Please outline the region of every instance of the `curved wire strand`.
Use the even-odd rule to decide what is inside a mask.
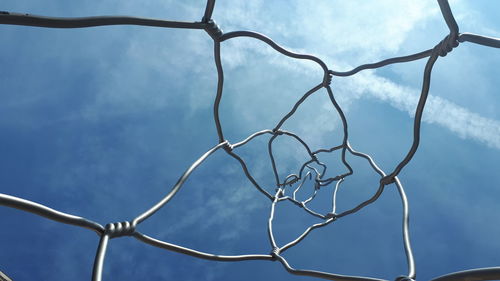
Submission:
[[[471,33],[461,33],[450,6],[447,0],[437,0],[443,18],[449,30],[449,34],[433,48],[409,55],[390,58],[377,62],[360,65],[348,71],[331,71],[320,58],[312,55],[295,53],[278,44],[269,37],[254,31],[236,31],[225,33],[216,25],[212,18],[217,0],[207,0],[201,22],[186,22],[124,16],[103,16],[74,18],[52,17],[0,11],[0,24],[54,28],[84,28],[117,25],[133,25],[166,28],[197,29],[205,30],[214,42],[214,60],[217,72],[217,87],[213,108],[213,115],[219,142],[199,158],[185,171],[167,194],[157,203],[130,222],[109,223],[105,227],[88,219],[64,213],[35,202],[13,196],[0,193],[0,205],[32,213],[59,222],[89,229],[97,233],[100,239],[95,258],[92,276],[92,281],[102,281],[105,256],[109,240],[117,237],[130,236],[149,245],[202,259],[218,261],[233,261],[260,260],[279,261],[289,273],[293,274],[340,281],[355,280],[383,281],[383,279],[342,275],[311,270],[294,269],[281,254],[302,241],[315,229],[324,227],[359,211],[377,201],[388,185],[395,184],[402,203],[402,233],[409,274],[396,280],[416,280],[416,268],[410,241],[409,226],[409,204],[404,188],[398,177],[399,173],[410,163],[418,149],[420,141],[421,122],[430,88],[432,69],[439,56],[443,57],[460,43],[467,42],[500,49],[500,39]],[[226,256],[202,252],[156,239],[136,231],[138,225],[153,215],[173,198],[177,194],[194,170],[216,151],[222,148],[230,156],[239,162],[245,175],[255,188],[272,201],[267,225],[269,240],[272,250],[271,254],[258,254]],[[292,58],[311,61],[319,65],[323,71],[323,81],[305,93],[283,117],[273,129],[265,129],[252,134],[242,141],[232,144],[224,138],[223,129],[220,119],[220,106],[223,94],[224,74],[221,58],[221,43],[238,37],[249,37],[263,42],[279,53]],[[415,112],[413,128],[413,142],[407,153],[390,174],[386,174],[375,162],[370,155],[354,150],[349,143],[348,124],[346,116],[335,98],[330,84],[332,76],[342,77],[351,76],[363,70],[380,68],[392,64],[418,60],[428,58],[424,71],[421,93]],[[342,144],[328,148],[320,148],[313,151],[298,134],[280,129],[290,117],[292,117],[305,100],[321,88],[325,88],[331,104],[342,120]],[[365,159],[381,179],[377,189],[371,197],[352,208],[337,214],[337,195],[340,185],[355,172],[347,161],[347,153]],[[234,149],[244,146],[256,138],[267,134],[271,135],[268,144],[268,150],[277,186],[275,195],[272,195],[262,187],[252,175],[244,159],[234,152]],[[280,248],[276,242],[273,224],[276,209],[279,203],[289,201],[322,221],[309,226],[303,233]],[[280,182],[272,148],[273,141],[280,135],[290,136],[302,144],[310,157],[300,168],[299,173],[287,176],[283,183]],[[493,280],[500,279],[500,267],[474,269],[452,273],[438,277],[431,281]],[[329,178],[324,178],[328,166],[317,159],[319,153],[331,153],[338,150],[341,152],[341,160],[348,172]],[[332,200],[331,213],[324,215],[318,213],[307,206],[315,197],[319,189],[332,187]],[[302,186],[307,177],[314,182],[314,190],[312,195],[304,201],[297,200],[295,195]],[[285,195],[285,185],[299,185],[294,189],[292,197]],[[311,179],[311,172],[303,173],[306,167],[315,173],[315,178]],[[322,173],[317,170],[313,165],[322,166]]]

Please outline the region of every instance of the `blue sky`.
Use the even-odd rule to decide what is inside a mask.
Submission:
[[[66,30],[0,25],[0,88],[0,180],[1,192],[27,199],[104,224],[132,219],[160,200],[189,165],[218,142],[212,111],[217,84],[212,40],[204,31],[121,26]],[[421,146],[412,162],[399,174],[410,203],[410,231],[419,281],[465,269],[499,265],[499,175],[497,165],[500,154],[499,50],[465,42],[445,57],[438,59],[432,74],[430,95],[424,115]],[[330,69],[344,71],[365,63],[423,51],[436,45],[448,32],[436,1],[314,1],[217,1],[213,17],[224,31],[247,30],[259,31],[292,51],[312,54],[324,60]],[[194,172],[174,199],[137,229],[158,239],[218,255],[267,254],[272,250],[266,234],[270,202],[247,181],[238,162],[219,150]],[[318,65],[285,57],[263,43],[249,38],[238,38],[223,42],[221,51],[225,77],[224,96],[221,105],[221,120],[226,138],[234,144],[257,130],[272,129],[306,91],[322,81],[322,72]],[[411,144],[414,109],[420,92],[425,59],[362,72],[350,77],[333,77],[331,87],[349,122],[350,142],[355,149],[371,155],[387,173],[402,160]],[[401,204],[395,187],[388,188],[377,202],[357,213],[311,233],[303,242],[283,254],[294,267],[393,280],[407,271],[401,234]],[[58,223],[24,212],[1,206],[0,269],[15,280],[89,280],[99,238],[90,231]],[[228,263],[205,261],[152,247],[129,237],[110,240],[102,280],[316,280],[288,274],[279,262],[251,261]],[[69,1],[51,0],[43,1],[3,1],[0,10],[55,16],[129,15],[187,21],[200,21],[205,7],[205,1]],[[329,102],[324,89],[310,96],[283,128],[299,134],[314,149],[335,146],[342,140],[340,119]],[[500,37],[499,3],[495,1],[456,1],[449,1],[461,31]],[[378,177],[364,160],[349,158],[356,173],[343,183],[338,195],[338,209],[345,210],[368,198],[378,186]],[[274,231],[278,244],[286,244],[310,225],[320,222],[292,204],[282,203],[277,207]],[[275,189],[266,136],[236,150],[247,162],[254,177],[270,191]],[[306,157],[304,149],[291,139],[281,138],[275,142],[279,174],[295,172]],[[332,187],[321,191],[314,207],[323,212],[328,208]],[[324,159],[333,174],[344,169],[336,153]]]

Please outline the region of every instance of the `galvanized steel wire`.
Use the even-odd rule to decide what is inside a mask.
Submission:
[[[123,16],[109,16],[74,18],[56,18],[0,11],[0,24],[17,25],[52,28],[83,28],[113,25],[135,25],[165,28],[200,29],[205,31],[213,39],[215,64],[218,76],[217,90],[214,100],[213,112],[219,143],[200,157],[185,171],[167,194],[153,206],[130,221],[109,223],[104,226],[84,218],[58,211],[37,203],[10,195],[0,193],[0,205],[25,211],[59,222],[85,228],[96,232],[100,238],[95,258],[92,277],[93,281],[101,281],[108,241],[118,237],[129,236],[156,247],[206,260],[225,261],[266,260],[280,262],[289,273],[332,280],[384,280],[370,277],[350,276],[304,269],[297,269],[291,266],[282,253],[298,244],[315,229],[323,227],[354,213],[375,202],[389,185],[394,184],[398,191],[402,204],[402,233],[407,262],[407,272],[394,280],[416,280],[416,269],[410,242],[409,227],[409,207],[405,191],[398,177],[400,173],[412,159],[417,151],[420,141],[421,122],[430,86],[432,69],[439,57],[444,57],[461,43],[468,42],[500,49],[500,39],[469,33],[461,33],[447,0],[437,0],[438,4],[449,31],[443,40],[430,49],[411,55],[391,58],[374,63],[364,64],[344,72],[332,70],[319,58],[311,55],[295,53],[280,46],[270,38],[257,32],[245,31],[223,32],[211,17],[215,6],[215,0],[208,0],[201,22],[183,22]],[[215,152],[221,149],[238,161],[247,178],[257,190],[270,200],[270,213],[267,226],[270,245],[270,253],[225,256],[211,253],[206,253],[149,237],[138,230],[139,225],[158,211],[174,197],[194,170]],[[249,37],[263,42],[281,54],[296,59],[307,60],[317,63],[323,71],[323,80],[304,94],[274,128],[256,132],[239,142],[232,144],[225,138],[219,114],[219,109],[223,94],[224,72],[221,60],[221,43],[239,37]],[[418,60],[427,58],[420,97],[415,112],[413,128],[413,142],[406,155],[392,171],[387,173],[380,169],[371,156],[353,149],[348,140],[348,122],[342,109],[337,102],[330,86],[333,76],[345,77],[354,75],[362,70],[379,68],[387,65]],[[306,142],[294,133],[281,129],[283,125],[296,111],[307,98],[323,88],[326,89],[329,100],[341,118],[343,130],[342,144],[331,147],[312,151]],[[353,170],[346,158],[347,154],[365,159],[380,178],[377,190],[370,198],[351,209],[336,214],[336,196],[338,188],[346,178],[353,174]],[[309,227],[292,242],[279,246],[274,237],[273,224],[275,207],[282,201],[290,201],[310,214],[324,220]],[[245,162],[234,150],[263,135],[269,135],[268,150],[276,183],[275,193],[271,194],[254,179]],[[305,148],[310,158],[301,168],[298,174],[291,174],[280,180],[277,170],[273,152],[273,143],[279,136],[287,136],[295,139]],[[462,271],[435,278],[434,281],[457,280],[493,280],[500,279],[500,266]],[[348,171],[331,178],[324,178],[326,165],[318,160],[317,154],[330,152],[341,151],[341,161]],[[333,185],[333,194],[331,211],[325,214],[319,214],[306,205],[313,200],[319,189]],[[311,196],[303,201],[297,200],[296,194],[307,178],[314,181],[314,190]],[[298,186],[292,191],[286,189],[294,184]],[[322,167],[318,171],[312,164]]]

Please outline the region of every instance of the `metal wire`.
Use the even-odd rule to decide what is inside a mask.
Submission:
[[[394,280],[416,280],[416,269],[410,241],[409,228],[409,205],[403,186],[398,178],[399,174],[412,159],[419,147],[422,117],[429,91],[432,69],[439,57],[443,57],[462,42],[469,42],[489,47],[500,48],[500,39],[469,33],[459,33],[459,28],[447,0],[437,0],[444,19],[449,29],[449,34],[433,48],[414,54],[386,59],[379,62],[360,65],[349,71],[342,72],[329,69],[321,59],[312,55],[295,53],[284,48],[265,35],[250,31],[239,31],[223,33],[212,18],[212,14],[215,7],[215,0],[208,0],[201,22],[181,22],[123,16],[109,16],[74,18],[56,18],[0,11],[0,24],[17,25],[53,28],[82,28],[113,25],[136,25],[166,28],[202,29],[213,39],[215,63],[218,75],[218,82],[213,111],[219,143],[196,160],[181,176],[170,192],[153,206],[129,222],[108,223],[104,227],[100,224],[80,217],[58,211],[37,203],[10,195],[0,193],[0,205],[25,211],[56,221],[92,230],[100,236],[100,240],[95,257],[92,280],[101,281],[107,245],[115,237],[129,236],[153,246],[207,260],[226,261],[262,260],[279,261],[289,273],[332,280],[383,280],[369,277],[348,276],[311,270],[296,269],[289,264],[282,253],[298,244],[315,229],[324,227],[359,211],[376,201],[384,191],[386,186],[395,183],[402,203],[402,233],[408,268],[406,273]],[[152,216],[175,196],[193,171],[201,165],[208,157],[221,148],[240,163],[245,175],[255,188],[271,201],[271,205],[267,228],[271,249],[270,254],[256,254],[225,256],[203,252],[158,240],[141,233],[137,229],[142,222]],[[247,37],[264,42],[279,53],[292,58],[316,62],[323,69],[323,80],[301,97],[273,129],[267,129],[254,133],[242,141],[232,144],[224,138],[223,129],[219,115],[219,109],[223,94],[224,76],[220,49],[221,43],[239,37]],[[363,70],[378,68],[392,64],[419,60],[428,57],[424,72],[421,93],[415,112],[413,128],[413,142],[406,155],[390,173],[386,174],[369,155],[354,150],[348,140],[348,123],[343,111],[334,96],[330,83],[333,76],[351,76]],[[282,125],[291,117],[305,100],[322,88],[326,89],[328,97],[341,119],[343,127],[343,138],[341,144],[328,148],[324,148],[314,151],[296,134],[281,129]],[[336,197],[337,191],[344,180],[354,173],[346,158],[347,154],[365,159],[380,178],[377,190],[372,197],[353,208],[336,214]],[[273,228],[274,210],[279,202],[290,201],[310,214],[324,220],[309,227],[293,241],[281,246],[276,243]],[[276,193],[272,195],[262,188],[252,176],[245,162],[234,150],[263,135],[270,135],[268,149],[276,184]],[[281,181],[277,170],[272,147],[274,141],[279,137],[292,137],[306,149],[310,159],[303,164],[298,174],[288,175]],[[500,267],[474,269],[452,273],[433,279],[434,281],[461,280],[493,280],[500,279]],[[341,150],[341,160],[348,172],[325,179],[326,166],[317,159],[317,154]],[[315,197],[319,189],[334,185],[331,212],[324,214],[317,213],[307,206]],[[311,196],[303,201],[297,200],[296,194],[306,180],[314,181],[314,190]],[[286,188],[297,183],[297,187],[292,192]],[[314,163],[322,167],[322,172],[310,165]]]

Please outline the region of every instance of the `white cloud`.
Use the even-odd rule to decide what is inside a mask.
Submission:
[[[326,62],[335,62],[334,68],[343,67],[347,70],[352,63],[365,63],[403,54],[399,52],[406,40],[411,40],[411,33],[415,28],[424,26],[434,20],[444,21],[435,1],[387,1],[368,3],[359,3],[355,1],[329,3],[320,1],[314,4],[299,2],[295,8],[296,14],[292,16],[295,20],[289,23],[289,30],[284,34],[276,34],[277,30],[254,21],[250,22],[249,26],[268,31],[270,37],[281,35],[288,37],[285,45],[299,45],[303,52],[314,53]],[[432,94],[432,88],[424,114],[424,122],[439,125],[448,129],[460,137],[474,140],[500,150],[500,121],[483,117],[480,113],[473,112],[451,101]],[[347,105],[366,94],[383,101],[400,110],[407,112],[413,116],[421,89],[412,88],[398,84],[368,71],[355,74],[345,90],[351,92],[350,97],[343,101]],[[269,54],[270,50],[256,44],[245,44],[224,42],[232,45],[231,51],[238,51],[234,54],[224,53],[226,57],[225,63],[232,68],[242,67],[249,62],[245,52],[254,51],[269,58],[269,61],[289,70],[299,71],[304,75],[318,77],[317,66],[312,64],[302,64],[299,69],[291,60],[275,60],[276,54]],[[272,14],[272,7],[258,5],[252,8],[263,10],[259,11],[252,10],[252,14]],[[471,9],[465,10],[458,8],[457,19],[475,16],[475,12]],[[229,12],[226,21],[239,22],[240,12],[234,14]],[[463,1],[454,1],[452,5],[463,6]],[[444,23],[440,28],[446,31]],[[431,29],[429,35],[437,31]],[[436,43],[430,42],[429,48]],[[322,119],[317,121],[323,123]]]
[[[470,111],[447,100],[437,96],[429,95],[423,117],[424,122],[437,124],[448,129],[462,138],[475,140],[494,148],[500,149],[500,121],[483,117],[479,114]],[[414,89],[399,85],[386,79],[369,72],[358,74],[355,92],[365,94],[387,102],[392,106],[408,113],[413,116],[415,112],[416,105],[421,91]]]
[[[439,11],[434,3],[427,1],[389,1],[385,0],[367,3],[363,1],[337,1],[333,4],[329,2],[321,2],[314,5],[302,2],[298,9],[299,16],[302,20],[295,25],[300,28],[301,37],[316,37],[315,43],[320,45],[323,50],[329,49],[329,54],[338,54],[355,51],[364,59],[374,58],[389,52],[394,52],[398,50],[403,41],[407,39],[415,25],[420,24],[427,19],[436,15]]]

